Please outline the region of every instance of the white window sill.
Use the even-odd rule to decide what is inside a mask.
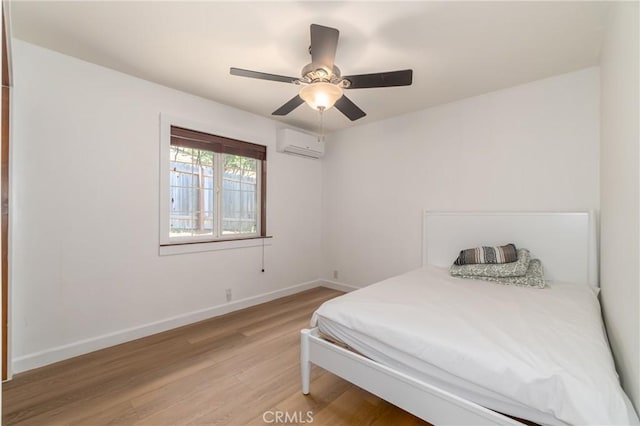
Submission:
[[[174,255],[192,253],[210,251],[227,250],[252,247],[272,246],[273,237],[268,236],[266,237],[259,237],[248,239],[222,241],[195,243],[167,245],[159,247],[159,256]]]

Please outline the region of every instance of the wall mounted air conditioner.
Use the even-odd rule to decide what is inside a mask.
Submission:
[[[324,154],[324,141],[319,141],[317,136],[288,128],[282,128],[277,131],[276,149],[279,152],[287,153],[312,158],[321,158]]]

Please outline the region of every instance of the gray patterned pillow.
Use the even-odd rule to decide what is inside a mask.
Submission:
[[[457,265],[485,263],[499,264],[515,262],[517,259],[517,251],[514,244],[511,243],[503,246],[485,246],[467,249],[461,251],[458,257],[453,263]]]
[[[498,264],[480,264],[452,265],[450,269],[450,274],[453,276],[467,277],[465,276],[491,277],[507,277],[524,276],[527,272],[530,261],[530,252],[526,249],[517,249],[517,262]]]
[[[530,259],[529,266],[525,276],[507,277],[493,277],[471,276],[462,276],[462,278],[475,279],[489,281],[501,284],[528,287],[544,288],[546,286],[542,265],[540,259]]]

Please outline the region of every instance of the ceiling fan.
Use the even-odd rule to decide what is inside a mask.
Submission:
[[[405,70],[346,76],[341,76],[341,71],[334,63],[339,35],[339,31],[333,28],[312,24],[310,28],[311,41],[309,49],[312,61],[302,69],[301,78],[290,77],[230,67],[231,75],[296,84],[302,86],[298,94],[271,114],[283,117],[305,102],[311,107],[322,112],[334,106],[353,122],[363,117],[367,114],[343,94],[343,89],[354,89],[405,86],[411,85],[413,71],[409,69]]]

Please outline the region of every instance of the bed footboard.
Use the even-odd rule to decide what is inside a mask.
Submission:
[[[442,425],[459,425],[463,424],[486,425],[523,425],[521,423],[440,389],[333,344],[319,337],[317,328],[301,330],[301,355],[302,391],[306,396],[310,391],[310,373],[311,363],[323,368],[399,407],[433,424]]]

